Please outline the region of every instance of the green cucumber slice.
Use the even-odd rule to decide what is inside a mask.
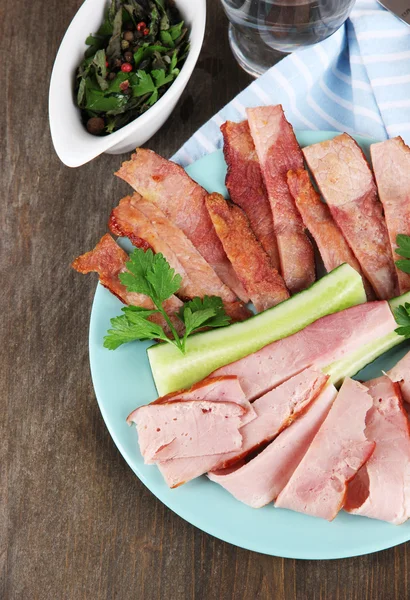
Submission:
[[[406,339],[393,331],[387,335],[360,348],[346,357],[329,365],[322,370],[329,375],[331,382],[337,387],[342,383],[345,378],[353,376],[366,366],[375,360],[387,351],[403,342]],[[389,301],[390,306],[393,309],[406,302],[410,302],[410,291]]]
[[[160,396],[189,386],[205,377],[218,368],[252,353],[274,341],[288,336],[302,329],[314,321],[324,316],[364,302],[366,298],[361,277],[349,264],[343,264],[326,275],[307,289],[274,307],[244,321],[219,329],[215,329],[190,336],[187,341],[185,355],[169,344],[157,344],[148,348],[148,356],[157,390]]]

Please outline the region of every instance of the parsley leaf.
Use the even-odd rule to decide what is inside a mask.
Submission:
[[[172,40],[174,41],[180,37],[184,23],[184,21],[182,21],[176,25],[170,27],[168,31],[170,35]]]
[[[104,339],[104,347],[113,350],[117,348],[124,343],[136,340],[150,340],[156,338],[165,341],[170,341],[165,334],[161,325],[148,320],[137,312],[135,312],[131,321],[129,315],[122,315],[111,319],[111,323],[112,329],[109,329]]]
[[[397,247],[395,251],[398,255],[405,258],[395,261],[396,266],[402,271],[406,273],[410,273],[410,256],[410,236],[402,234],[397,234],[396,241]]]
[[[170,48],[174,48],[175,46],[172,36],[170,32],[172,28],[168,29],[170,30],[164,30],[160,32],[160,38],[163,44],[168,47]]]
[[[156,88],[154,83],[151,77],[151,75],[142,70],[138,70],[136,74],[138,78],[138,83],[132,85],[133,95],[139,97],[137,96],[142,96],[150,92],[155,92]]]
[[[167,75],[166,74],[164,69],[156,69],[151,71],[151,73],[154,78],[156,87],[158,88],[174,80],[174,76],[173,74]]]
[[[229,325],[230,319],[225,312],[221,298],[214,296],[196,297],[182,306],[178,316],[185,326],[184,336],[180,338],[171,320],[162,305],[165,301],[178,291],[182,281],[181,276],[175,272],[161,253],[154,254],[150,248],[145,252],[141,248],[136,248],[129,257],[130,259],[126,264],[127,271],[119,275],[121,283],[126,286],[128,292],[132,292],[144,294],[150,298],[156,307],[151,310],[136,306],[127,306],[122,309],[123,315],[111,319],[111,328],[104,339],[104,346],[109,349],[115,349],[124,343],[135,340],[159,339],[175,345],[181,352],[185,352],[186,339],[192,333],[204,327],[220,327]],[[155,314],[162,315],[174,339],[169,338],[160,324],[151,322],[150,317]]]
[[[396,333],[405,337],[408,338],[410,337],[410,303],[406,302],[404,305],[400,305],[394,310],[394,314],[396,321],[400,327],[394,330]]]

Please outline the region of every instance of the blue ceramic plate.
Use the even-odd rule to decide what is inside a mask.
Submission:
[[[389,524],[341,512],[332,523],[282,509],[277,509],[272,505],[255,510],[239,502],[220,486],[202,477],[174,490],[168,489],[156,467],[144,465],[138,449],[136,429],[126,424],[126,417],[136,407],[154,400],[157,396],[146,353],[147,342],[133,342],[112,352],[103,348],[103,338],[110,324],[110,319],[120,313],[121,303],[104,288],[98,284],[92,308],[89,339],[91,369],[95,392],[105,422],[115,443],[132,470],[159,500],[184,519],[204,531],[225,541],[250,550],[283,557],[307,559],[331,559],[356,556],[385,549],[410,540],[410,522],[397,527]],[[210,191],[226,192],[224,184],[226,169],[223,154],[219,151],[205,157],[188,167],[187,171],[193,178]],[[365,369],[360,375],[364,379],[372,378],[394,365],[410,347],[404,344],[398,349],[393,350]],[[329,139],[337,134],[321,132],[300,132],[297,137],[302,146]],[[357,139],[367,154],[370,140]]]

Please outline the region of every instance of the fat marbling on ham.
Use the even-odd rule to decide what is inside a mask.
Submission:
[[[385,521],[398,525],[406,521],[410,515],[410,440],[409,423],[407,415],[403,408],[399,385],[394,383],[385,375],[364,384],[368,390],[372,400],[372,405],[366,416],[366,423],[365,434],[368,440],[375,442],[376,446],[372,455],[349,485],[346,502],[344,508],[351,513]]]
[[[238,123],[227,121],[221,127],[224,143],[223,150],[228,169],[225,183],[230,195],[231,200],[245,212],[250,222],[251,227],[256,237],[270,258],[273,266],[279,270],[280,264],[275,233],[274,233],[272,212],[264,184],[259,162],[247,120]]]
[[[303,167],[303,156],[292,127],[286,119],[281,105],[252,108],[247,109],[249,124],[257,153],[259,158],[269,200],[272,208],[274,231],[276,236],[280,260],[280,270],[287,287],[292,294],[301,291],[313,283],[315,279],[315,265],[312,245],[305,232],[303,222],[287,185],[287,170],[296,170]]]
[[[237,375],[248,400],[256,398],[307,367],[322,368],[347,355],[361,346],[392,332],[398,326],[386,301],[376,301],[355,306],[334,314],[323,317],[293,335],[271,343],[260,350],[213,372],[211,376]]]
[[[241,208],[225,200],[223,196],[213,192],[205,200],[206,206],[218,236],[229,259],[232,264],[239,279],[258,312],[268,309],[289,298],[289,293],[281,276],[273,266],[270,259],[256,238],[250,226],[249,220]]]
[[[370,300],[374,299],[374,293],[369,283],[363,275],[361,267],[332,216],[328,206],[323,202],[313,186],[308,173],[304,168],[296,171],[289,171],[287,175],[288,186],[305,225],[316,242],[327,273],[346,262],[362,275],[367,297]]]
[[[388,370],[387,374],[391,381],[399,383],[402,396],[404,401],[410,404],[410,351],[389,371]]]
[[[223,468],[238,461],[249,453],[263,444],[272,440],[281,431],[288,426],[303,413],[319,394],[326,383],[328,377],[311,369],[310,368],[290,379],[253,403],[253,407],[257,415],[251,422],[241,427],[242,443],[240,450],[226,453],[215,456],[203,456],[195,458],[181,458],[156,463],[169,487],[176,487],[209,471]]]
[[[249,300],[232,267],[215,232],[210,218],[205,206],[206,190],[191,179],[182,167],[161,157],[154,152],[146,149],[138,148],[129,161],[124,162],[116,174],[131,185],[137,192],[147,200],[157,205],[176,227],[180,228],[191,241],[203,257],[213,268],[222,281],[236,293],[242,301],[247,302]]]
[[[184,299],[191,299],[197,296],[202,297],[206,295],[222,297],[226,311],[234,321],[243,320],[250,316],[250,311],[236,299],[235,294],[220,279],[216,273],[181,230],[173,224],[157,206],[136,194],[122,199],[112,212],[109,221],[109,229],[116,235],[128,237],[134,245],[141,247],[150,246],[155,253],[161,252],[175,272],[181,275],[182,281],[178,294]]]
[[[287,428],[259,454],[246,464],[208,473],[208,478],[219,484],[232,494],[236,499],[254,508],[259,508],[275,500],[279,494],[284,488],[298,465],[302,459],[327,415],[337,394],[335,387],[329,384],[324,389],[319,396],[308,408],[305,413]]]
[[[401,257],[396,254],[397,245],[396,238],[398,234],[410,235],[410,149],[404,142],[400,136],[378,143],[372,144],[370,148],[373,167],[380,199],[383,205],[385,217],[394,259],[398,261]],[[410,290],[410,274],[403,272],[396,265],[399,287],[399,293],[402,294]]]
[[[334,519],[345,502],[348,484],[373,453],[375,446],[374,442],[368,440],[365,434],[365,421],[367,413],[373,403],[366,387],[348,377],[344,382],[325,420],[306,453],[287,484],[276,500],[275,506],[288,509],[326,519],[330,521]]]
[[[321,192],[329,207],[333,217],[337,223],[379,299],[390,299],[396,295],[396,277],[386,224],[382,212],[382,206],[378,199],[376,187],[372,173],[362,151],[353,138],[345,133],[329,140],[303,148],[304,156]]]
[[[125,304],[138,306],[149,309],[155,308],[151,299],[142,294],[127,291],[126,287],[120,282],[119,275],[126,271],[126,263],[129,259],[128,255],[112,238],[109,234],[105,234],[98,243],[94,249],[76,258],[72,263],[72,267],[79,272],[85,274],[92,272],[98,272],[100,283]],[[167,313],[171,318],[174,326],[179,333],[182,331],[182,323],[174,314],[178,313],[183,304],[176,296],[172,296],[164,303],[164,307]],[[169,326],[160,315],[151,315],[149,319],[160,324],[169,335]]]

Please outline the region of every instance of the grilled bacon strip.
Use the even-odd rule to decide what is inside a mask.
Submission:
[[[363,275],[361,267],[332,216],[328,207],[320,198],[313,186],[308,173],[304,168],[296,171],[289,171],[287,175],[288,186],[305,225],[316,242],[325,267],[328,272],[346,262],[362,275],[368,301],[376,298],[368,281]]]
[[[400,136],[380,143],[372,144],[370,148],[373,167],[380,199],[383,207],[394,260],[403,258],[396,254],[397,245],[396,238],[398,234],[410,235],[410,149],[404,142]],[[396,267],[400,295],[410,290],[410,274],[404,272]]]
[[[125,304],[138,306],[149,309],[155,308],[150,298],[142,294],[127,291],[126,287],[119,281],[119,274],[126,271],[125,265],[128,260],[128,255],[113,239],[109,234],[105,234],[97,244],[94,249],[78,257],[73,261],[72,266],[75,270],[83,274],[94,272],[98,272],[100,283]],[[176,296],[171,296],[164,304],[164,309],[170,317],[178,333],[184,329],[182,323],[177,317],[173,317],[179,310],[183,304]],[[148,318],[154,322],[158,323],[163,327],[167,334],[169,334],[169,328],[164,319],[159,315],[152,315]]]
[[[281,274],[291,294],[301,291],[310,285],[315,281],[315,263],[312,245],[306,234],[302,219],[291,196],[287,183],[287,170],[295,170],[303,167],[303,156],[292,127],[286,119],[281,105],[246,109],[251,132],[259,159],[273,215],[273,222],[280,256]]]
[[[218,236],[221,241],[225,251],[246,291],[249,295],[258,312],[265,310],[289,298],[289,293],[282,278],[272,265],[268,256],[256,238],[250,226],[249,221],[242,209],[235,205],[226,201],[220,194],[212,193],[206,199],[206,206]]]
[[[280,270],[280,263],[276,239],[274,231],[272,213],[264,183],[258,158],[250,131],[248,122],[246,120],[239,123],[228,121],[221,126],[224,142],[223,150],[228,169],[225,182],[232,201],[242,208],[249,220],[252,229],[256,237],[271,260],[273,267]]]
[[[127,182],[142,196],[147,200],[157,205],[174,225],[180,228],[191,241],[203,257],[212,267],[223,282],[234,291],[237,296],[245,303],[249,300],[232,267],[215,232],[205,205],[206,191],[188,176],[184,169],[178,165],[161,157],[154,152],[146,149],[138,148],[129,161],[123,163],[116,175]]]
[[[108,224],[112,233],[122,236],[127,236],[136,246],[148,245],[157,253],[161,252],[175,272],[181,274],[182,282],[178,295],[185,299],[191,299],[197,296],[214,295],[222,298],[227,313],[236,321],[248,318],[251,313],[242,303],[238,302],[234,293],[222,282],[214,271],[181,230],[173,225],[161,210],[154,204],[142,198],[139,194],[135,193],[132,197],[128,196],[122,199],[117,207],[113,209]]]
[[[330,140],[303,148],[304,156],[321,192],[329,207],[332,215],[343,234],[376,294],[381,299],[390,299],[396,295],[396,276],[386,224],[382,212],[382,206],[378,199],[376,187],[372,173],[360,147],[349,135],[344,133]]]

